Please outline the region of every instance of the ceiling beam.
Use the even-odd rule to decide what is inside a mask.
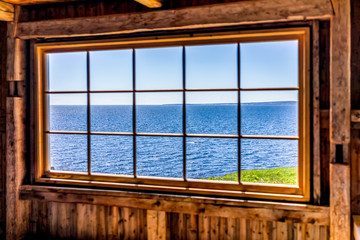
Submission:
[[[150,8],[160,8],[162,5],[161,1],[159,0],[134,0],[137,2]]]
[[[0,21],[13,21],[14,17],[14,7],[13,5],[6,2],[0,0]]]
[[[17,37],[22,39],[41,38],[76,37],[79,36],[90,36],[116,34],[144,31],[151,31],[198,28],[241,25],[241,24],[278,22],[281,21],[289,21],[324,18],[329,19],[333,12],[332,6],[330,0],[258,0],[254,1],[241,1],[237,2],[185,8],[174,10],[169,10],[153,11],[142,13],[134,13],[82,18],[48,20],[46,21],[22,22],[17,25]]]

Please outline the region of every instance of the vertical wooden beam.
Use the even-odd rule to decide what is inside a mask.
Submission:
[[[24,201],[19,199],[19,189],[25,178],[26,173],[25,154],[26,147],[25,138],[25,100],[23,88],[26,72],[26,67],[24,45],[24,41],[15,38],[15,31],[16,23],[12,22],[8,23],[7,44],[7,80],[9,84],[9,95],[6,101],[6,239],[21,239],[25,237],[29,227],[29,219],[30,201]]]
[[[161,240],[161,239],[165,240],[166,238],[166,213],[165,211],[147,210],[147,230],[148,240]]]
[[[349,154],[350,132],[350,113],[351,109],[350,98],[350,87],[351,81],[350,76],[351,74],[350,69],[351,43],[350,0],[333,0],[334,14],[331,20],[330,71],[330,139],[331,143],[330,186],[330,239],[350,239],[350,179]]]
[[[313,25],[312,33],[313,39],[313,55],[312,53],[313,59],[313,195],[315,204],[320,204],[321,198],[321,159],[320,148],[321,150],[320,141],[320,70],[319,63],[320,59],[319,46],[319,22],[315,21]]]
[[[331,67],[330,74],[330,100],[331,104],[330,109],[330,121],[331,119],[330,137],[333,144],[344,144],[350,142],[350,86],[351,83],[350,78],[350,69],[351,43],[350,6],[350,0],[333,0],[335,14],[332,18],[331,23],[331,39],[330,52],[331,56],[330,63]]]
[[[332,240],[345,240],[350,239],[350,186],[350,169],[349,165],[332,163],[330,166],[330,177],[331,181],[330,202],[330,235]]]

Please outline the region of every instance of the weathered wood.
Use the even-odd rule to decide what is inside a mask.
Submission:
[[[175,29],[182,29],[198,27],[224,26],[229,25],[256,23],[276,21],[312,19],[316,18],[329,17],[332,15],[332,8],[329,0],[290,0],[285,2],[281,0],[260,0],[256,1],[242,1],[234,3],[196,7],[180,9],[175,11],[171,10],[116,15],[93,18],[69,19],[19,23],[17,33],[17,37],[25,39],[34,38],[48,38],[59,37],[100,35],[126,33],[130,32]]]
[[[25,175],[24,151],[23,146],[25,146],[25,133],[23,124],[24,120],[24,102],[22,98],[7,98],[7,137],[6,180],[6,239],[20,239],[26,235],[28,224],[28,219],[27,212],[30,202],[28,201],[21,201],[19,198],[19,189],[24,179]]]
[[[320,136],[320,107],[319,100],[320,102],[320,97],[319,60],[320,56],[319,55],[319,22],[315,21],[313,25],[313,55],[312,53],[313,58],[312,62],[313,62],[313,119],[313,197],[315,203],[320,204],[321,198],[321,173]]]
[[[330,137],[331,144],[330,149],[331,156],[330,173],[330,239],[350,239],[350,173],[348,148],[350,140],[350,109],[351,111],[350,96],[351,75],[350,66],[351,47],[350,10],[350,0],[334,0],[333,5],[335,13],[331,20],[330,28],[331,32],[330,59]],[[341,165],[338,158],[337,145],[342,145],[343,150],[341,158]]]
[[[20,195],[21,199],[36,200],[75,203],[82,203],[124,207],[139,208],[152,210],[178,212],[192,214],[202,214],[210,216],[253,218],[270,221],[281,221],[313,223],[323,225],[329,225],[329,213],[327,207],[313,206],[302,204],[297,204],[262,202],[243,200],[230,200],[218,199],[185,197],[172,197],[164,195],[140,194],[126,192],[91,190],[69,188],[51,187],[23,186]]]
[[[349,165],[332,163],[331,162],[330,166],[331,191],[330,192],[330,236],[332,240],[341,239],[350,239],[350,169]]]
[[[26,147],[25,138],[25,99],[20,97],[13,96],[7,98],[6,113],[6,239],[19,239],[25,236],[28,230],[29,224],[29,219],[30,201],[21,201],[19,198],[19,190],[24,181],[26,173],[25,154]],[[8,23],[7,44],[8,48],[7,57],[7,72],[6,76],[8,81],[19,80],[24,80],[25,77],[26,67],[24,52],[22,52],[23,41],[14,39],[14,34],[15,28],[13,23]]]
[[[147,221],[148,239],[151,240],[155,240],[166,239],[166,212],[162,211],[147,210]]]
[[[335,144],[342,144],[350,142],[350,95],[350,89],[351,81],[350,77],[351,73],[350,68],[351,44],[350,13],[350,0],[334,0],[333,3],[335,14],[331,21],[331,34],[330,81],[331,81],[330,86],[330,116],[331,126],[330,133],[331,141]]]
[[[157,0],[134,0],[137,2],[150,8],[160,8],[162,5],[161,1]]]
[[[14,17],[14,6],[11,4],[6,2],[0,1],[0,21],[13,21]]]

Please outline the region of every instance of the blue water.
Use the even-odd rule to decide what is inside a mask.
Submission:
[[[196,179],[221,176],[238,171],[238,138],[204,138],[188,137],[186,141],[186,160],[187,177]],[[273,103],[249,103],[241,105],[241,135],[263,135],[298,136],[298,106],[296,102],[275,102]],[[140,136],[136,138],[137,174],[141,176],[174,177],[180,179],[183,175],[183,137],[158,137]],[[296,167],[298,160],[298,140],[241,139],[241,170],[283,167]],[[132,175],[134,171],[133,166],[133,149],[134,145],[132,136],[103,135],[92,135],[90,140],[91,158],[91,169],[93,173],[104,173]],[[195,104],[186,106],[186,133],[201,134],[238,134],[237,111],[237,104]],[[50,166],[53,170],[87,172],[87,134],[48,134]],[[182,133],[182,105],[167,105],[137,106],[136,117],[136,124],[137,132],[152,133]],[[132,113],[132,106],[91,106],[91,132],[126,132],[131,133],[133,129]],[[49,126],[49,131],[87,131],[87,111],[86,106],[64,106],[52,105],[49,110],[50,115]]]

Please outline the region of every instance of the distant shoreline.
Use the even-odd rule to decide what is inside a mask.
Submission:
[[[259,106],[261,105],[267,105],[265,106],[277,105],[275,106],[295,105],[299,103],[296,101],[276,101],[274,102],[255,102],[241,103],[240,105],[244,106],[255,105]],[[202,105],[223,106],[237,106],[237,103],[194,103],[196,104],[190,103],[185,104],[188,105],[197,105],[197,106]],[[184,104],[155,104],[153,105],[135,105],[138,106],[181,106]],[[101,104],[103,105],[90,105],[93,106],[133,106],[131,105],[107,105]],[[67,104],[69,105],[49,105],[52,106],[88,106],[86,105],[73,105]]]

